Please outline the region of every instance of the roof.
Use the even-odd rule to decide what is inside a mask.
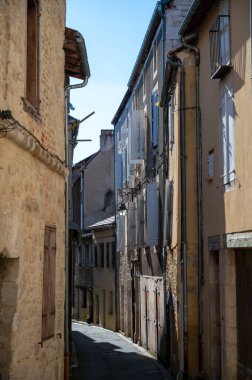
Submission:
[[[91,75],[88,60],[85,43],[84,39],[80,32],[66,27],[65,30],[65,39],[63,48],[65,52],[65,74],[72,77],[83,80]]]
[[[82,160],[75,164],[72,169],[72,181],[74,182],[79,178],[79,174],[80,174],[82,170],[84,170],[89,163],[95,158],[100,151],[100,150],[96,152]]]
[[[206,16],[208,11],[209,11],[212,6],[217,0],[194,0],[191,5],[188,12],[181,25],[178,33],[182,36],[191,32],[200,26],[200,25]]]
[[[127,90],[121,103],[111,123],[114,125],[117,123],[126,104],[132,93],[132,90],[141,72],[151,47],[154,38],[163,16],[164,9],[170,4],[171,0],[162,0],[157,2],[143,41],[138,55],[127,85],[128,85],[128,90]]]
[[[100,221],[90,226],[87,227],[90,229],[98,229],[109,228],[115,224],[115,217],[114,215],[110,217]]]

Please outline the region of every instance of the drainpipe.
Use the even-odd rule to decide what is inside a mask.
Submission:
[[[72,264],[69,257],[69,195],[71,194],[69,188],[70,188],[71,174],[65,179],[65,380],[69,380],[70,364],[70,358],[71,326],[71,318],[72,298],[71,300],[69,289],[72,284],[70,282],[70,271],[69,269]],[[65,164],[69,169],[71,164],[69,156],[68,129],[68,113],[69,109],[68,104],[69,95],[71,90],[85,87],[87,84],[90,76],[90,72],[88,63],[87,58],[84,39],[80,33],[78,33],[76,39],[79,49],[79,57],[81,65],[85,74],[83,82],[78,84],[70,85],[65,86]]]
[[[183,307],[182,311],[183,321],[183,332],[182,336],[183,344],[183,371],[186,375],[188,372],[188,308],[187,285],[187,242],[186,219],[186,167],[185,134],[185,71],[184,66],[180,59],[173,57],[169,57],[168,60],[171,65],[176,66],[180,68],[180,133],[181,177],[181,269],[182,289]]]
[[[200,49],[185,42],[181,35],[180,41],[183,46],[195,52],[195,74],[196,82],[195,80],[196,94],[196,156],[197,185],[197,218],[198,240],[198,344],[199,372],[201,375],[203,368],[203,348],[202,344],[203,326],[202,303],[202,288],[204,281],[204,270],[203,247],[203,220],[202,197],[202,142],[201,119],[200,111],[199,88],[200,62]],[[196,36],[191,35],[190,38],[191,39]]]
[[[168,334],[169,329],[168,325],[169,321],[168,317],[167,298],[167,282],[166,278],[167,264],[167,248],[164,244],[164,236],[162,237],[163,245],[162,249],[163,255],[163,281],[164,297],[164,301],[163,306],[164,304],[165,326],[165,333],[167,341],[167,364],[169,367],[170,361],[170,348]],[[168,149],[167,148],[167,135],[166,131],[167,121],[167,106],[163,110],[163,153],[165,158],[163,162],[163,190],[164,217],[167,221],[167,213],[168,211],[165,204],[166,198],[166,179],[168,163],[167,161],[169,157],[167,154]],[[163,66],[163,81],[165,77],[166,53],[166,18],[164,12],[163,21],[163,58],[162,62]],[[163,219],[163,225],[165,222]]]

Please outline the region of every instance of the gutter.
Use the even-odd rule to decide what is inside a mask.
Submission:
[[[182,36],[186,31],[186,30],[190,23],[193,17],[201,3],[201,0],[194,0],[189,9],[188,12],[185,17],[179,29],[178,34]]]
[[[69,198],[71,186],[70,185],[71,177],[72,177],[70,172],[68,177],[65,182],[65,380],[69,380],[70,364],[70,351],[71,335],[70,337],[71,329],[71,313],[72,301],[70,291],[72,285],[70,278],[70,274],[72,271],[72,259],[70,262],[69,251],[69,212],[70,214],[69,205]],[[81,88],[86,86],[88,82],[90,76],[90,72],[84,38],[82,36],[78,31],[76,34],[76,41],[78,45],[79,58],[80,62],[81,71],[83,74],[83,81],[80,83],[72,85],[67,85],[65,88],[65,163],[68,168],[70,167],[69,153],[68,130],[68,113],[69,109],[68,105],[69,95],[71,90]],[[69,270],[71,265],[71,271]]]
[[[180,68],[180,145],[181,167],[181,276],[183,289],[182,293],[183,303],[182,313],[183,323],[182,344],[183,348],[183,361],[182,359],[183,367],[183,371],[186,375],[188,372],[188,307],[187,284],[187,240],[186,217],[186,153],[185,149],[186,145],[185,138],[185,71],[184,66],[180,59],[170,56],[168,59],[169,64],[176,67]]]
[[[133,88],[136,82],[143,67],[149,51],[154,37],[162,19],[163,19],[164,15],[165,7],[169,6],[172,0],[162,0],[158,1],[155,8],[151,19],[144,38],[134,66],[129,79],[128,84],[127,83],[128,88],[124,97],[111,123],[114,125],[116,125],[126,104],[128,100],[132,94]]]

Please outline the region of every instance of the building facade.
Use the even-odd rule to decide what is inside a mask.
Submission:
[[[0,38],[1,54],[0,82],[1,86],[0,114],[1,176],[2,192],[0,205],[1,211],[0,224],[1,228],[0,249],[1,292],[0,299],[0,378],[5,379],[62,379],[64,375],[64,322],[65,282],[64,270],[65,264],[65,229],[64,212],[65,208],[64,185],[67,172],[65,165],[65,118],[64,73],[65,55],[62,49],[65,37],[65,1],[16,1],[1,3],[1,34]]]
[[[189,8],[191,1],[159,1],[156,6],[129,81],[127,91],[112,121],[115,127],[115,158],[116,202],[117,206],[116,215],[118,270],[117,286],[118,290],[118,322],[120,330],[131,337],[133,341],[140,344],[158,358],[168,363],[168,323],[167,314],[168,302],[166,280],[167,244],[166,240],[167,198],[167,152],[165,127],[166,113],[159,106],[165,73],[165,65],[167,53],[178,46],[178,30]]]
[[[162,95],[161,106],[168,111],[167,129],[169,136],[169,176],[174,182],[169,226],[172,226],[172,237],[168,252],[167,284],[171,287],[173,302],[170,323],[175,324],[175,335],[170,338],[170,363],[175,373],[184,372],[195,378],[197,374],[206,379],[251,379],[251,324],[247,316],[251,315],[250,284],[252,254],[251,247],[250,194],[250,177],[247,172],[250,162],[248,143],[251,139],[249,125],[251,94],[251,2],[224,1],[194,1],[179,31],[181,44],[179,48],[171,52],[167,61],[166,72]],[[183,223],[177,223],[183,216],[185,208],[184,225],[186,234],[182,235]],[[180,239],[177,246],[173,234],[177,232]],[[172,357],[177,358],[173,364]]]
[[[110,308],[105,305],[106,300],[111,303],[111,296],[105,296],[99,301],[99,305],[104,305],[98,308],[97,297],[99,298],[99,292],[110,292],[113,290],[113,306],[115,301],[115,293],[113,289],[115,279],[115,271],[112,265],[113,244],[114,238],[114,226],[110,219],[114,212],[114,130],[101,130],[100,141],[100,150],[89,157],[76,164],[73,169],[73,222],[80,227],[80,242],[74,246],[74,303],[73,314],[76,319],[92,322],[105,327],[105,318],[103,317]],[[115,329],[115,324],[114,320],[111,316],[115,315],[115,308],[113,307],[113,313],[108,312],[106,327]],[[108,276],[106,287],[102,287],[104,283],[106,275]],[[111,221],[107,224],[102,222],[108,219]],[[99,281],[100,278],[104,279],[100,285]],[[99,277],[96,272],[101,272]],[[99,313],[103,312],[102,317]]]

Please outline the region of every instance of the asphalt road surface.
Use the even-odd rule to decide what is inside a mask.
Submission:
[[[72,380],[163,380],[171,380],[167,370],[165,369],[142,348],[139,347],[117,333],[95,326],[78,323],[73,323],[72,332],[73,343],[72,366]]]

